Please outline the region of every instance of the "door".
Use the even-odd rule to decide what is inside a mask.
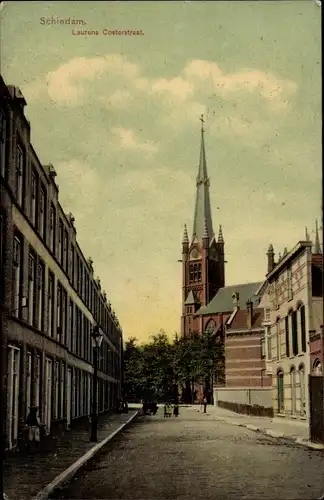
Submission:
[[[70,428],[71,426],[71,410],[72,390],[71,392],[72,384],[72,371],[69,367],[68,369],[67,376],[67,384],[66,388],[67,392],[67,400],[66,398],[67,404],[67,428]]]
[[[324,416],[323,405],[324,393],[323,382],[322,377],[311,375],[309,377],[310,417],[310,433],[311,441],[315,442],[324,443]]]
[[[20,369],[19,371],[20,363],[20,350],[14,346],[8,346],[8,422],[8,445],[9,449],[10,449],[17,445],[18,429],[19,407],[19,379]]]
[[[51,430],[51,423],[52,401],[52,382],[53,364],[51,359],[47,358],[45,360],[45,407],[44,422],[49,433]]]

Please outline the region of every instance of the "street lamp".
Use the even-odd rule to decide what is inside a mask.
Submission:
[[[98,372],[97,374],[98,368],[98,352],[101,345],[103,339],[103,335],[97,324],[93,329],[91,336],[92,340],[93,356],[93,364],[94,368],[93,379],[93,387],[92,408],[91,427],[91,431],[90,442],[97,442],[98,415],[97,414],[97,384]]]

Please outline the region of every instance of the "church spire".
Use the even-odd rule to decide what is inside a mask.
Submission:
[[[184,230],[182,243],[189,243],[188,235],[187,231],[187,227],[185,223],[184,225]]]
[[[193,237],[196,236],[201,242],[204,235],[204,229],[206,224],[209,237],[211,238],[214,234],[213,229],[210,203],[209,186],[209,180],[207,172],[207,167],[204,138],[204,127],[203,129],[204,119],[202,114],[201,117],[201,139],[200,156],[198,174],[196,181],[196,196],[193,229]]]
[[[321,249],[319,237],[318,225],[317,218],[316,220],[315,238],[314,250],[313,253],[316,254],[321,254]]]
[[[222,227],[220,224],[219,228],[218,239],[218,243],[224,243],[223,233],[222,232]]]

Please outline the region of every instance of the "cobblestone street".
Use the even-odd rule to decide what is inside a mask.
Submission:
[[[323,451],[310,450],[290,442],[256,433],[251,430],[217,421],[191,408],[182,408],[179,419],[164,419],[161,407],[157,415],[152,417],[140,417],[111,444],[106,448],[63,489],[55,493],[51,498],[64,499],[139,499],[143,500],[162,499],[189,499],[207,498],[223,500],[236,499],[301,500],[318,499],[324,491],[324,456]]]

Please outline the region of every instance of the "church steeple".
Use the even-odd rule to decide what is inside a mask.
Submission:
[[[200,242],[203,239],[205,230],[205,223],[206,225],[209,238],[212,238],[214,234],[212,222],[209,189],[209,180],[207,172],[207,167],[204,137],[204,130],[203,126],[204,122],[203,114],[200,119],[201,121],[201,139],[200,156],[198,172],[196,183],[196,194],[195,209],[193,227],[193,237],[196,236]]]
[[[316,218],[315,240],[315,241],[313,253],[316,254],[321,254],[321,249],[319,237],[318,223]]]

